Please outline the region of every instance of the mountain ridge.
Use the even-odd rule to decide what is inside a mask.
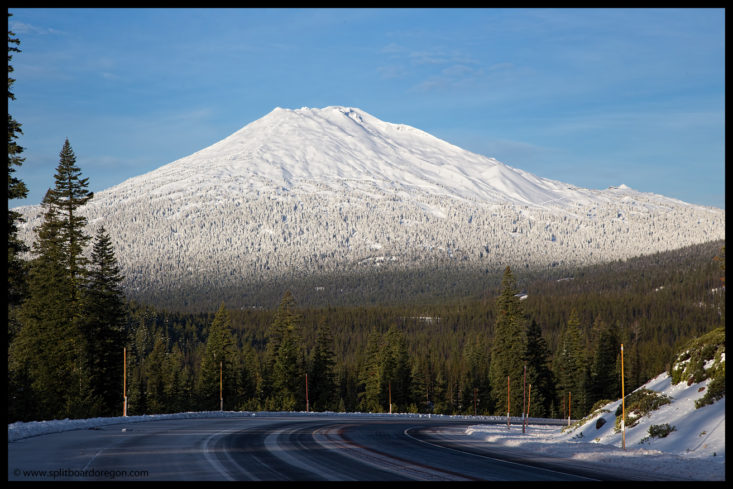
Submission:
[[[411,126],[383,122],[367,113],[351,107],[331,106],[321,109],[276,109],[214,144],[138,177],[134,177],[110,189],[147,180],[164,178],[168,172],[175,171],[175,181],[181,181],[181,172],[194,172],[205,177],[265,179],[290,191],[302,181],[325,183],[335,179],[385,184],[387,190],[402,189],[429,190],[434,194],[496,204],[508,202],[521,205],[540,205],[552,202],[608,202],[607,190],[593,191],[535,175],[507,165],[495,159],[469,152]],[[419,149],[416,141],[425,142],[426,149]],[[451,164],[452,159],[461,160],[461,167]],[[624,185],[613,188],[635,192]],[[287,138],[285,146],[277,143]],[[338,142],[323,145],[323,141]]]
[[[472,153],[410,126],[385,122],[359,109],[332,105],[322,109],[276,109],[211,146],[102,191],[82,209],[93,232],[103,223],[112,239],[129,294],[135,296],[154,290],[211,285],[246,289],[254,283],[327,272],[346,273],[367,268],[400,270],[436,265],[494,268],[506,265],[540,267],[571,266],[626,258],[724,238],[724,210],[693,205],[655,194],[637,192],[623,185],[602,190],[585,189],[530,174],[488,157]],[[27,220],[18,233],[28,244],[34,239],[33,228],[39,224],[40,205],[16,208]]]

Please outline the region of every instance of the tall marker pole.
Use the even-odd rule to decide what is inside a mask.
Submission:
[[[220,361],[220,411],[223,411],[223,363],[224,362]]]
[[[390,381],[388,385],[389,393],[389,412],[391,415],[392,411],[391,394],[391,383]]]
[[[623,344],[621,344],[621,372],[622,394],[622,418],[621,422],[622,436],[622,447],[625,451],[625,402],[624,383],[624,379],[623,356]]]
[[[509,430],[510,428],[510,376],[508,376],[507,379],[507,426]]]
[[[309,407],[308,388],[308,377],[306,372],[305,377],[305,381],[306,401],[306,412],[309,412]]]
[[[127,406],[126,385],[126,348],[123,348],[123,417],[127,417]]]
[[[476,402],[477,392],[477,388],[474,388],[474,414],[476,417],[477,413],[477,406]]]
[[[525,419],[525,427],[528,421],[529,408],[531,399],[531,384],[529,384],[529,389],[527,403],[527,416]]]
[[[563,394],[563,412],[562,416],[564,420],[564,418],[566,414],[566,400]]]
[[[524,364],[523,383],[523,401],[522,416],[523,418],[522,423],[523,423],[522,427],[522,431],[524,434],[525,430],[526,407],[526,363]]]
[[[568,405],[568,426],[570,426],[571,414],[571,398],[572,392],[569,392]]]

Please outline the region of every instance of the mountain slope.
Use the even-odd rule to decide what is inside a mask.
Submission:
[[[508,265],[532,267],[571,266],[626,258],[724,238],[724,210],[695,206],[662,196],[637,192],[622,185],[603,190],[583,189],[528,173],[487,157],[471,153],[414,128],[385,122],[355,108],[329,107],[322,109],[277,109],[212,146],[96,194],[85,210],[92,231],[103,223],[112,238],[130,296],[138,298],[180,289],[240,288],[244,293],[272,280],[286,283],[290,278],[379,267],[399,270],[440,266],[492,269]],[[19,233],[30,243],[41,209],[31,206],[17,209],[29,220]]]
[[[619,193],[636,194],[625,186],[603,191],[580,189],[561,182],[538,177],[490,158],[469,152],[409,126],[384,122],[358,109],[339,107],[291,110],[279,108],[209,147],[109,189],[116,199],[121,196],[174,194],[186,188],[200,191],[227,185],[226,191],[253,192],[272,189],[309,192],[318,184],[336,192],[353,190],[390,192],[423,193],[440,197],[450,197],[485,204],[549,205],[607,203],[618,198]],[[681,204],[681,202],[654,196],[661,202]]]

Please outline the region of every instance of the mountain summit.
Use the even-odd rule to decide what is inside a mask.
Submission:
[[[658,195],[637,192],[623,185],[602,190],[584,189],[519,170],[494,159],[472,153],[412,127],[385,122],[359,109],[335,106],[323,108],[277,109],[211,146],[98,193],[84,209],[92,229],[103,224],[111,236],[130,297],[181,295],[180,290],[238,290],[239,297],[254,293],[266,283],[286,286],[296,278],[310,280],[316,286],[325,275],[343,277],[356,272],[424,268],[497,270],[507,265],[537,268],[566,267],[622,259],[725,238],[724,210],[696,206]],[[29,220],[19,232],[28,243],[34,239],[32,228],[39,223],[40,205],[17,208]]]
[[[410,126],[385,122],[359,109],[335,106],[319,109],[303,108],[295,110],[278,108],[219,142],[140,177],[128,180],[122,186],[143,186],[146,181],[161,187],[182,185],[199,188],[210,182],[240,184],[249,191],[276,188],[286,191],[296,190],[302,185],[322,185],[336,192],[353,190],[419,193],[462,199],[486,204],[553,205],[604,200],[601,196],[560,182],[542,178],[509,166],[495,159],[469,152]]]

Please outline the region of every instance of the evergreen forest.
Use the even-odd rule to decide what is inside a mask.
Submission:
[[[128,416],[197,410],[289,410],[521,415],[525,385],[532,385],[530,417],[583,417],[599,402],[621,397],[620,350],[624,344],[624,383],[627,393],[668,369],[679,346],[725,324],[724,241],[718,241],[611,263],[563,271],[563,276],[549,276],[505,268],[472,276],[470,290],[461,295],[393,295],[392,300],[335,305],[299,303],[297,289],[286,283],[271,284],[278,298],[260,308],[230,307],[223,299],[214,310],[196,311],[128,300],[121,286],[122,278],[111,240],[104,226],[89,236],[86,221],[78,212],[92,197],[69,140],[62,143],[54,183],[43,200],[43,218],[30,248],[16,236],[20,215],[8,210],[8,422],[122,415],[124,402]],[[28,190],[12,173],[23,161],[23,148],[16,143],[22,126],[9,115],[8,197],[23,198]],[[19,48],[17,38],[9,31],[9,100],[13,99],[10,61]],[[416,280],[408,275],[385,285]]]

